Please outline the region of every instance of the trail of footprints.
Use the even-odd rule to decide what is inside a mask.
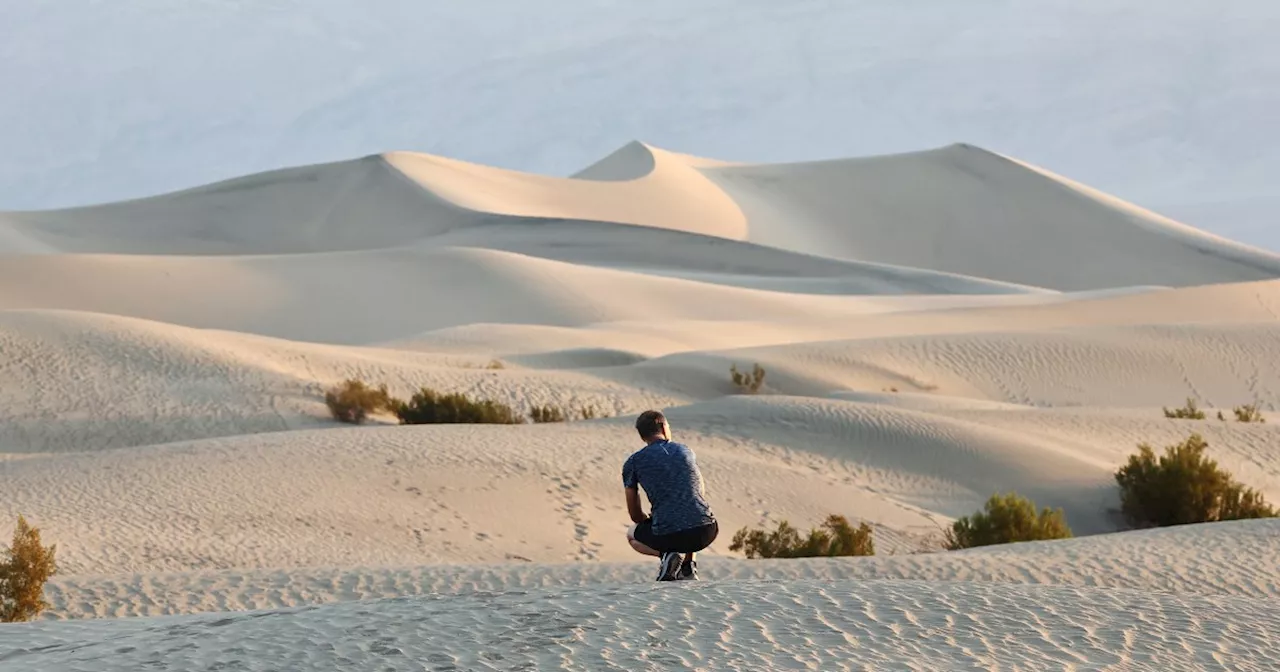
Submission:
[[[545,491],[561,500],[560,510],[564,512],[574,531],[574,541],[577,547],[576,553],[569,554],[570,559],[591,560],[599,560],[599,550],[604,544],[589,539],[590,529],[582,514],[583,502],[576,496],[580,487],[578,475],[563,474],[555,475],[543,472],[542,476],[554,484]]]

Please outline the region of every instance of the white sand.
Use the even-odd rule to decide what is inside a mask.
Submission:
[[[1112,473],[1142,440],[1162,445],[1201,431],[1217,461],[1273,501],[1280,500],[1280,425],[1166,420],[1159,409],[1193,397],[1211,413],[1255,401],[1269,415],[1280,403],[1280,256],[1210,236],[1016,161],[962,145],[908,155],[793,165],[735,166],[632,144],[570,178],[549,178],[408,153],[284,170],[154,198],[67,211],[0,214],[0,517],[24,514],[59,546],[63,572],[50,585],[51,619],[176,615],[269,608],[287,612],[0,627],[0,669],[350,667],[354,669],[595,668],[678,664],[703,669],[888,666],[1068,667],[1160,665],[1172,669],[1274,664],[1277,528],[1270,520],[1107,535],[1122,528]],[[699,456],[723,534],[703,556],[705,584],[656,587],[626,541],[619,466],[635,445],[633,416],[660,407]],[[341,426],[325,417],[322,389],[349,376],[385,383],[399,396],[423,386],[499,399],[524,412],[533,405],[596,406],[612,417],[566,424],[507,426]],[[933,554],[942,528],[1006,488],[1063,510],[1079,540]],[[873,524],[878,559],[748,562],[727,551],[735,529],[787,520],[805,528],[832,512]],[[727,376],[730,364],[767,368],[763,395],[737,395]],[[412,600],[292,607],[404,596]]]

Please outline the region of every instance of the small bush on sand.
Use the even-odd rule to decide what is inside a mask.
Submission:
[[[1072,534],[1060,509],[1052,510],[1046,507],[1037,513],[1035,502],[1011,492],[1007,494],[994,494],[986,503],[983,511],[958,519],[945,534],[945,545],[948,550],[956,550],[981,546],[1029,541],[1071,538]]]
[[[1235,407],[1233,411],[1238,422],[1247,423],[1266,423],[1264,418],[1255,403],[1246,405]]]
[[[366,420],[369,414],[384,410],[393,410],[394,401],[389,395],[385,384],[375,389],[358,380],[349,379],[325,392],[325,402],[333,418],[342,422],[360,424]]]
[[[786,521],[781,521],[775,531],[767,532],[762,529],[749,530],[745,526],[736,533],[730,547],[731,551],[743,551],[747,558],[782,558],[860,556],[874,556],[874,545],[871,527],[864,522],[855,530],[844,516],[831,514],[820,527],[812,529],[805,538]]]
[[[1205,415],[1203,411],[1199,409],[1194,399],[1187,398],[1185,406],[1181,408],[1172,409],[1164,408],[1162,409],[1166,418],[1177,419],[1190,419],[1201,420],[1205,419]]]
[[[491,400],[474,400],[464,394],[458,393],[443,394],[428,388],[422,388],[407,402],[396,402],[394,411],[402,424],[446,424],[463,423],[486,424],[520,424],[524,422],[524,418],[507,405]]]
[[[1199,434],[1193,434],[1181,443],[1166,446],[1163,456],[1157,457],[1152,447],[1145,443],[1137,445],[1139,449],[1114,476],[1120,489],[1121,510],[1131,524],[1137,527],[1152,527],[1277,516],[1276,510],[1265,502],[1261,494],[1234,481],[1233,477],[1205,455],[1208,444]]]
[[[549,405],[532,407],[530,413],[531,419],[536,423],[541,423],[564,422],[568,419],[566,414],[562,408]]]
[[[0,556],[0,622],[19,622],[32,620],[50,606],[43,598],[44,583],[57,571],[56,559],[56,546],[42,546],[39,529],[30,527],[24,517],[19,515],[11,547],[4,549]]]
[[[762,386],[765,376],[765,370],[757,363],[753,365],[752,373],[748,374],[742,373],[737,368],[735,363],[730,366],[731,379],[734,385],[741,391],[753,394],[758,393]]]
[[[582,406],[576,414],[566,408],[549,405],[531,407],[530,416],[534,423],[559,422],[565,422],[575,420],[589,420],[605,416],[595,405]]]

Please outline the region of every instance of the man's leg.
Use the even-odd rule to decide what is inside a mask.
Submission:
[[[628,540],[633,549],[642,554],[661,558],[657,580],[662,581],[674,580],[678,575],[681,559],[681,554],[670,551],[660,551],[654,548],[655,545],[664,546],[649,540],[656,539],[651,530],[651,521],[647,520],[631,527],[628,531]]]
[[[628,530],[627,535],[628,541],[633,549],[642,554],[655,557],[661,557],[662,553],[649,547],[635,538],[635,534],[637,525],[632,525]]]
[[[712,523],[697,530],[690,538],[681,541],[687,547],[702,550],[708,547],[718,536],[718,523]],[[680,568],[678,579],[683,580],[697,580],[697,565],[694,551],[686,554]]]

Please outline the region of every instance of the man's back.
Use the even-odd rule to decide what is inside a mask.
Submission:
[[[623,479],[625,487],[642,487],[651,505],[653,534],[666,534],[710,524],[715,519],[704,497],[703,483],[693,452],[682,444],[667,440],[657,440],[634,453],[623,464]]]

